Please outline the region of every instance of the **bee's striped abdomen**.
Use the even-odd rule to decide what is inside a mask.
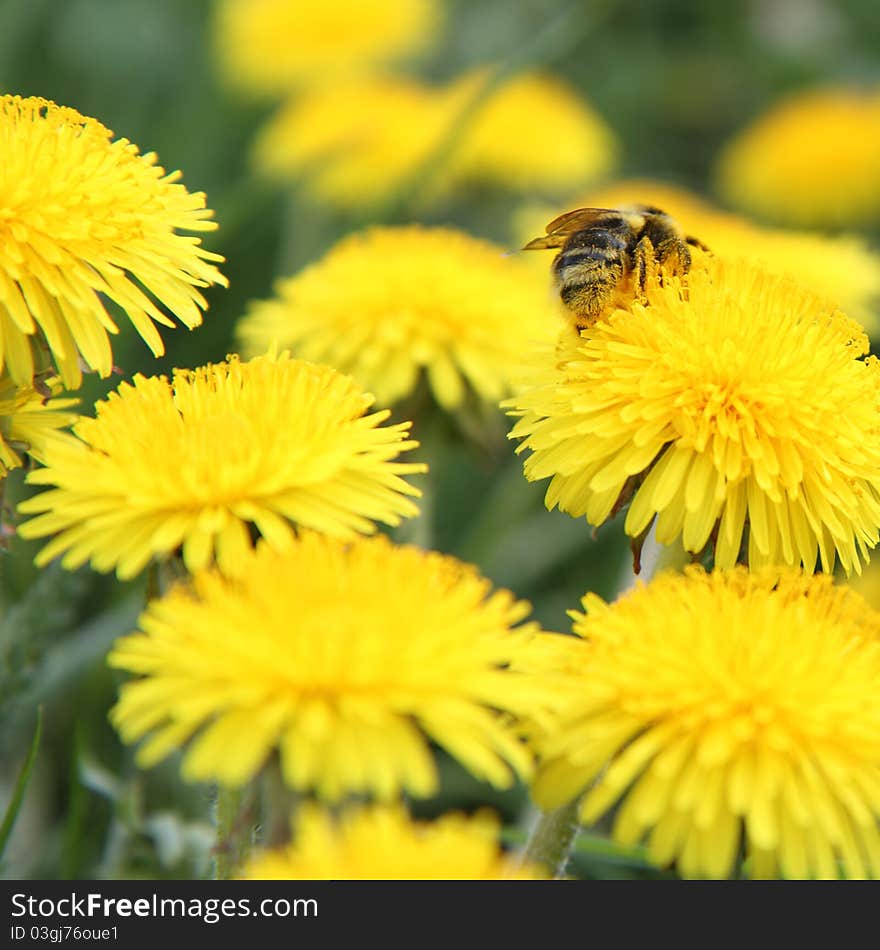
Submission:
[[[574,253],[580,250],[586,250],[605,251],[607,255],[612,256],[624,253],[628,246],[626,236],[618,233],[617,229],[610,229],[606,227],[592,227],[578,232],[570,237],[563,250],[562,254]],[[621,227],[624,222],[620,222]]]
[[[562,301],[574,315],[578,329],[591,328],[606,310],[616,306],[626,307],[635,298],[647,306],[647,286],[650,278],[662,283],[658,268],[673,276],[684,276],[690,268],[691,256],[688,244],[705,247],[695,239],[685,237],[676,222],[660,209],[652,206],[636,204],[614,209],[588,207],[573,210],[557,216],[546,226],[546,234],[527,243],[525,249],[560,248],[553,262],[553,274]]]

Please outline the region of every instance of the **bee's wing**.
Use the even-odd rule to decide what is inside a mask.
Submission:
[[[545,235],[529,241],[521,250],[531,250],[540,249],[561,248],[564,244],[566,240],[566,235]]]
[[[599,208],[581,208],[564,213],[551,221],[546,227],[546,234],[531,241],[522,249],[535,249],[558,248],[562,247],[570,235],[597,223],[610,214],[620,214],[611,209]]]
[[[569,235],[599,222],[608,215],[619,216],[620,211],[604,208],[581,208],[564,213],[551,221],[545,228],[547,235]]]

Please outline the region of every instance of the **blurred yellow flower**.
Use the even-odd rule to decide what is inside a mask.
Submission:
[[[383,426],[389,410],[366,414],[374,399],[348,378],[327,367],[290,359],[286,354],[261,356],[243,364],[236,357],[195,370],[176,370],[173,379],[137,376],[96,406],[97,418],[82,418],[73,429],[76,437],[54,442],[43,451],[45,466],[28,475],[29,483],[56,486],[20,503],[19,512],[38,515],[18,527],[25,539],[57,535],[36,557],[40,566],[63,552],[63,566],[73,569],[88,561],[100,572],[115,569],[120,578],[131,578],[152,559],[179,549],[190,572],[206,566],[215,558],[222,569],[233,574],[251,545],[251,528],[279,549],[289,544],[297,525],[345,537],[374,531],[376,520],[392,525],[419,512],[408,496],[421,494],[400,476],[426,470],[423,464],[393,462],[397,455],[419,444],[407,439],[410,423]]]
[[[538,634],[534,623],[514,627],[528,615],[529,605],[490,585],[475,569],[452,558],[412,547],[396,547],[384,536],[344,541],[306,532],[281,553],[263,544],[243,554],[240,573],[233,581],[214,571],[195,574],[192,590],[182,585],[149,606],[139,622],[142,630],[117,642],[108,662],[140,677],[124,685],[110,717],[126,743],[151,735],[137,756],[146,767],[189,742],[182,768],[186,781],[214,780],[229,787],[246,783],[277,747],[284,780],[295,790],[311,790],[331,802],[363,792],[388,800],[402,793],[428,797],[437,791],[438,779],[428,740],[444,748],[478,778],[501,788],[530,773],[531,758],[510,715],[532,715],[549,701],[540,679],[508,669]]]
[[[497,184],[512,190],[562,192],[601,178],[611,172],[617,157],[617,141],[607,125],[582,97],[560,79],[543,74],[520,74],[503,84],[479,111],[464,135],[460,147],[454,152],[449,175],[454,179]],[[461,86],[475,90],[486,77],[479,73],[460,80]]]
[[[342,207],[365,207],[386,199],[430,162],[446,143],[451,152],[424,184],[420,198],[426,204],[466,184],[493,184],[515,190],[542,190],[556,193],[582,185],[607,173],[614,161],[617,147],[611,132],[590,106],[560,80],[527,73],[504,82],[471,112],[488,75],[478,70],[444,87],[429,87],[411,79],[380,77],[319,87],[292,100],[265,126],[255,145],[254,163],[263,174],[283,180],[302,178],[319,198]]]
[[[746,853],[745,871],[753,877],[880,877],[880,615],[855,593],[826,575],[805,575],[791,569],[748,573],[744,568],[710,574],[691,566],[683,576],[667,572],[609,605],[593,594],[583,598],[584,614],[572,612],[577,639],[560,637],[534,667],[557,672],[560,718],[543,740],[533,794],[540,806],[551,810],[586,793],[580,805],[581,821],[589,825],[617,804],[613,835],[628,846],[646,837],[650,858],[661,866],[674,863],[684,876],[722,878],[734,874],[741,847]]]
[[[155,325],[174,326],[169,313],[189,328],[200,325],[206,302],[197,288],[227,281],[211,263],[224,259],[201,248],[200,239],[177,232],[214,230],[202,193],[190,194],[178,181],[180,173],[165,174],[153,153],[143,155],[126,139],[111,141],[112,133],[97,121],[41,98],[0,97],[0,345],[0,361],[18,385],[30,385],[35,371],[31,342],[37,332],[45,339],[66,387],[75,389],[81,382],[80,360],[104,377],[113,369],[108,333],[118,332],[101,299],[106,298],[119,305],[156,356],[165,350]]]
[[[680,536],[688,552],[713,548],[716,566],[729,567],[744,553],[752,567],[780,562],[814,569],[818,553],[824,570],[832,571],[836,554],[846,571],[859,571],[880,530],[880,362],[866,355],[869,344],[860,327],[822,299],[752,263],[699,256],[689,276],[687,300],[676,280],[651,289],[650,307],[634,302],[628,310],[617,310],[581,336],[567,329],[555,347],[536,352],[527,363],[533,374],[508,404],[520,418],[511,433],[531,453],[523,465],[528,480],[552,478],[545,503],[599,526],[630,500],[624,530],[634,538],[642,537],[656,517],[656,540],[668,545]]]
[[[880,258],[863,239],[855,235],[826,236],[815,232],[763,227],[743,217],[720,210],[682,187],[658,181],[634,179],[619,181],[591,191],[568,203],[566,207],[551,205],[524,207],[515,214],[513,223],[519,240],[523,243],[542,232],[546,223],[562,212],[577,207],[616,207],[636,203],[656,206],[673,216],[688,234],[697,237],[718,256],[751,259],[764,265],[767,269],[790,277],[808,289],[835,302],[842,310],[872,331],[880,329]],[[536,254],[531,257],[535,267],[548,267],[548,257]]]
[[[413,392],[423,370],[437,403],[450,410],[461,406],[469,386],[480,398],[495,402],[509,391],[511,366],[538,341],[554,339],[559,326],[545,281],[516,258],[505,257],[503,249],[454,230],[413,227],[377,228],[344,239],[321,260],[295,276],[278,282],[275,299],[253,304],[237,329],[244,353],[262,352],[274,342],[304,358],[329,363],[350,374],[376,395],[380,404],[391,405]]]
[[[411,79],[373,77],[349,83],[344,82],[317,87],[285,104],[257,136],[252,160],[262,174],[282,181],[304,179],[310,192],[326,202],[345,208],[364,208],[386,199],[423,166],[451,131],[467,102],[468,90],[457,89],[444,96]],[[431,197],[437,193],[438,183],[431,183]]]
[[[78,403],[78,399],[64,398],[55,398],[62,390],[60,380],[53,379],[43,384],[39,390],[32,385],[19,386],[5,374],[0,381],[0,478],[5,477],[8,471],[24,464],[24,454],[38,460],[43,460],[42,450],[47,442],[59,437],[59,430],[69,427],[81,417],[75,412],[67,411]]]
[[[880,91],[830,87],[804,91],[770,108],[729,142],[718,159],[717,175],[719,191],[730,203],[760,217],[788,224],[813,227],[845,227],[876,223],[880,218]]]
[[[350,809],[337,818],[313,805],[304,805],[292,821],[294,842],[286,847],[255,856],[242,871],[241,878],[257,880],[457,880],[538,879],[548,877],[538,866],[521,865],[499,848],[499,822],[485,811],[471,817],[456,813],[448,814],[429,822],[413,820],[401,807],[365,807]]]
[[[218,53],[223,69],[235,85],[258,94],[280,94],[304,84],[319,84],[331,77],[360,73],[422,51],[434,41],[441,23],[442,5],[436,0],[338,0],[331,4],[315,0],[219,0],[215,26]]]

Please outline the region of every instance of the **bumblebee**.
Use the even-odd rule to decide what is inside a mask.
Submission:
[[[673,218],[658,208],[645,205],[632,205],[616,209],[582,208],[562,214],[547,225],[546,234],[527,243],[523,250],[560,248],[552,264],[555,283],[564,304],[573,313],[578,330],[591,327],[605,311],[632,298],[634,293],[644,302],[649,277],[684,276],[692,265],[689,245],[708,250],[699,240],[684,234]]]

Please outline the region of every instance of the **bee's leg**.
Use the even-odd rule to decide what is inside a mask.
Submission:
[[[691,264],[691,253],[685,241],[675,236],[663,241],[657,245],[656,254],[656,259],[659,265],[658,282],[662,287],[664,281],[664,275],[672,277],[682,277],[689,271]]]
[[[691,253],[686,240],[675,235],[657,244],[656,257],[658,264],[658,285],[663,286],[665,277],[674,278],[685,278],[690,269],[692,261]],[[688,292],[686,283],[683,279],[679,286],[683,299],[688,299]]]
[[[635,276],[638,300],[643,303],[647,303],[647,285],[648,277],[656,272],[656,258],[653,244],[647,236],[643,236],[636,245],[633,251],[633,268]]]
[[[692,236],[685,236],[684,240],[686,244],[697,248],[707,253],[711,253],[711,249],[696,237]]]

